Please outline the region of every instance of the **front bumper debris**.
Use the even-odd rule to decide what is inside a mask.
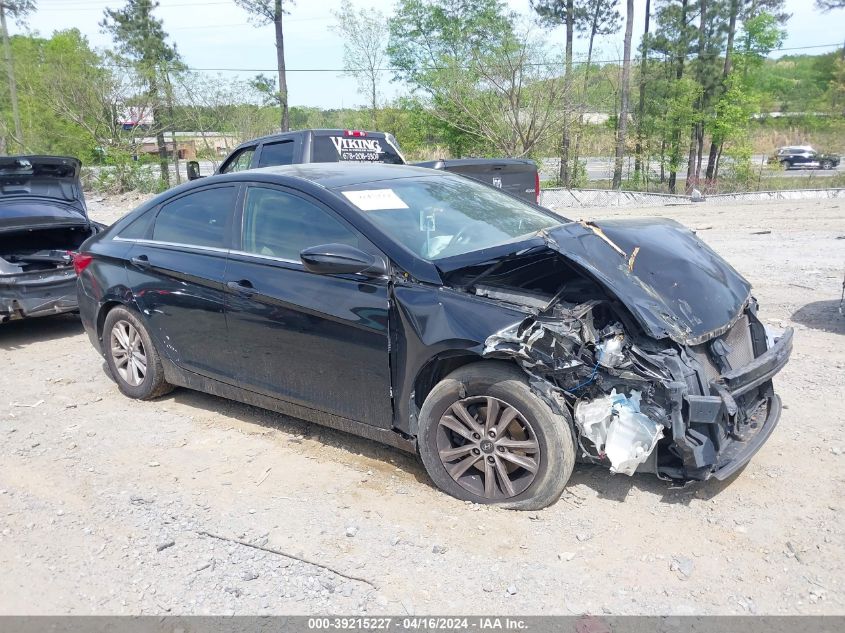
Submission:
[[[729,371],[722,374],[718,383],[722,386],[735,398],[747,393],[768,381],[784,367],[788,361],[793,347],[793,336],[794,332],[792,328],[787,328],[776,342],[775,346],[756,358],[749,364],[734,370]]]
[[[726,446],[720,453],[720,462],[711,475],[718,480],[725,480],[734,474],[747,464],[768,439],[779,421],[782,410],[782,404],[779,396],[773,395],[769,400],[766,406],[766,415],[762,424],[756,425],[756,429],[752,429],[753,434],[745,437],[743,441],[735,441]]]
[[[724,328],[721,334],[696,345],[663,342],[631,335],[632,329],[617,321],[610,304],[594,301],[570,308],[559,307],[554,314],[532,316],[487,338],[484,356],[513,359],[528,373],[533,390],[555,409],[570,408],[582,461],[607,465],[615,473],[651,472],[661,478],[682,481],[728,478],[750,460],[772,433],[782,412],[780,400],[773,391],[772,378],[787,364],[792,350],[793,330],[787,329],[768,350],[765,329],[756,316],[756,304],[752,299],[739,318]],[[609,430],[635,413],[638,432],[625,434],[632,439],[622,447],[616,437],[611,446]]]

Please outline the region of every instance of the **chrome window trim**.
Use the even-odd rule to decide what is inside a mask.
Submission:
[[[224,249],[215,247],[196,246],[187,244],[167,242],[144,239],[129,239],[116,236],[112,240],[121,242],[146,244],[152,246],[160,246],[191,249],[231,255],[238,255],[263,260],[288,264],[294,264],[298,266],[301,271],[308,272],[300,260],[294,260],[273,256],[252,253],[239,250]],[[377,277],[367,277],[371,279],[388,279],[390,275],[382,275]]]
[[[295,260],[274,256],[261,254],[239,250],[230,250],[229,253],[233,255],[238,255],[267,260],[299,265],[301,267],[305,267],[300,260]]]
[[[129,242],[154,246],[159,246],[206,251],[211,252],[228,254],[231,250],[227,248],[214,247],[182,243],[177,243],[141,238],[137,239],[125,238],[118,236],[114,236],[113,241]]]

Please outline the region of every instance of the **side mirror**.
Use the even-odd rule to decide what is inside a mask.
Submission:
[[[188,161],[186,165],[187,165],[187,175],[189,182],[203,177],[200,174],[200,167],[198,161]]]
[[[300,258],[306,270],[319,274],[361,274],[372,277],[377,277],[386,274],[387,270],[384,262],[379,257],[369,254],[349,245],[330,243],[307,248],[300,252]]]

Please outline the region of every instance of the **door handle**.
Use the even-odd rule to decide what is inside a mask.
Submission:
[[[249,280],[243,279],[236,281],[230,281],[226,283],[227,288],[243,296],[251,296],[254,292],[253,284]]]
[[[148,268],[150,265],[150,263],[147,255],[142,254],[131,258],[131,263],[136,266],[140,268]]]

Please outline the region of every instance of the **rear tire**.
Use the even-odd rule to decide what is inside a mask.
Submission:
[[[137,314],[123,306],[117,306],[107,314],[103,328],[103,347],[110,372],[122,393],[132,398],[144,400],[153,399],[169,392],[174,388],[165,381],[163,366],[159,355],[146,328]]]
[[[555,502],[562,493],[574,467],[575,449],[570,416],[556,414],[548,404],[531,390],[526,375],[515,366],[495,361],[485,361],[464,366],[451,373],[433,388],[423,404],[419,418],[418,446],[421,458],[430,477],[439,488],[458,499],[522,510],[538,510]]]

